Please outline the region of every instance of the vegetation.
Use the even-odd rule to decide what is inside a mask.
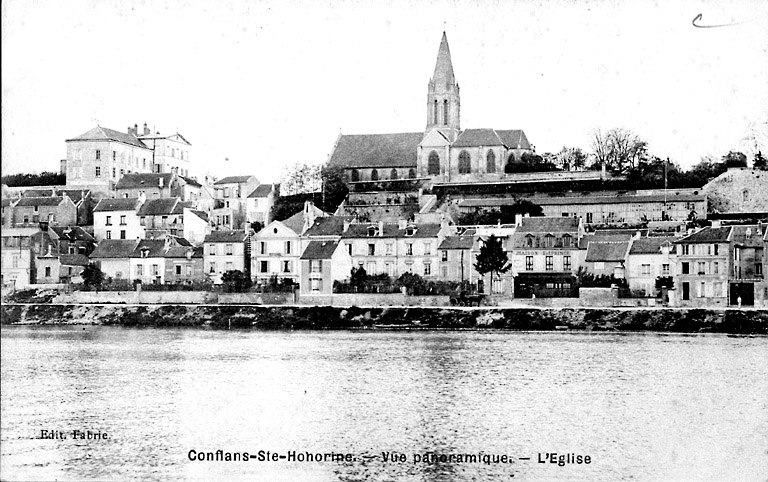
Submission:
[[[543,216],[543,210],[540,206],[528,200],[519,198],[515,198],[514,205],[503,206],[499,209],[490,209],[476,208],[474,212],[465,213],[459,216],[458,225],[487,225],[500,223],[503,224],[511,224],[515,222],[516,215]]]
[[[271,212],[271,219],[281,221],[286,219],[302,210],[306,201],[310,201],[321,210],[333,213],[346,197],[348,193],[342,169],[324,167],[326,168],[304,164],[297,164],[286,171],[283,176],[283,180],[288,184],[280,184],[277,197]]]
[[[408,295],[448,295],[455,292],[462,283],[449,281],[436,281],[426,280],[417,274],[411,273],[405,273],[395,280],[386,274],[368,275],[363,268],[353,268],[348,282],[334,281],[333,293],[368,293],[391,294],[401,293],[404,287]]]
[[[251,287],[252,283],[250,277],[246,274],[239,270],[229,270],[222,274],[221,280],[224,286],[225,292],[246,292]]]
[[[612,275],[598,275],[588,272],[585,267],[580,267],[576,274],[577,282],[577,286],[586,288],[595,287],[601,287],[608,288],[614,285],[620,288],[627,288],[628,286],[627,280],[623,278],[617,278]]]
[[[512,267],[509,262],[508,255],[503,246],[502,239],[492,235],[481,243],[479,252],[476,256],[476,261],[473,265],[477,272],[482,276],[490,273],[492,281],[494,275],[498,279]]]
[[[62,185],[66,184],[66,174],[48,171],[45,171],[38,174],[34,174],[24,173],[2,176],[2,183],[10,187],[46,186]]]
[[[105,275],[101,270],[99,265],[94,263],[90,263],[82,270],[81,276],[84,281],[84,285],[91,287],[96,287],[100,286],[104,283],[105,279]]]

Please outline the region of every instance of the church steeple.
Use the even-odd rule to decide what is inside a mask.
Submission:
[[[447,37],[444,31],[438,52],[434,73],[428,85],[427,120],[427,130],[437,129],[449,137],[451,141],[455,139],[460,129],[460,109],[459,86],[455,79]]]

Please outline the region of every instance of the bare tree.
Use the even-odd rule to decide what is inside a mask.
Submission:
[[[624,128],[613,128],[603,133],[599,128],[594,131],[592,137],[592,144],[593,156],[597,164],[605,164],[606,168],[617,172],[626,173],[635,168],[640,161],[648,157],[648,144],[633,132]]]
[[[281,195],[288,195],[319,192],[322,190],[321,165],[315,164],[297,162],[292,166],[288,167],[283,173],[280,184],[281,191]]]

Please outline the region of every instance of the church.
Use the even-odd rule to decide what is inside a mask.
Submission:
[[[512,166],[519,161],[524,153],[533,153],[532,147],[523,130],[499,130],[484,128],[460,130],[460,89],[454,73],[447,37],[443,31],[433,76],[428,82],[426,112],[426,127],[424,132],[362,135],[339,135],[328,162],[329,166],[344,169],[348,182],[382,182],[409,179],[428,181],[433,185],[460,183],[491,183],[501,181],[514,170]]]

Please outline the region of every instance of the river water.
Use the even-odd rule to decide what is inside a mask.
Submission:
[[[493,332],[286,332],[137,329],[90,326],[2,327],[1,479],[5,480],[66,480],[453,481],[461,480],[708,481],[765,481],[768,477],[768,338],[655,334],[593,334]],[[249,455],[249,461],[192,461],[189,457],[218,451]],[[538,462],[551,453],[590,456],[590,463],[558,465]],[[291,453],[343,453],[352,460],[299,461],[288,458]],[[107,433],[106,440],[72,438],[72,430]],[[287,456],[276,461],[260,461],[257,455],[261,450]],[[67,439],[41,439],[42,430],[63,431]],[[382,452],[403,454],[406,461],[384,462]],[[429,452],[445,457],[426,461],[414,457]]]

